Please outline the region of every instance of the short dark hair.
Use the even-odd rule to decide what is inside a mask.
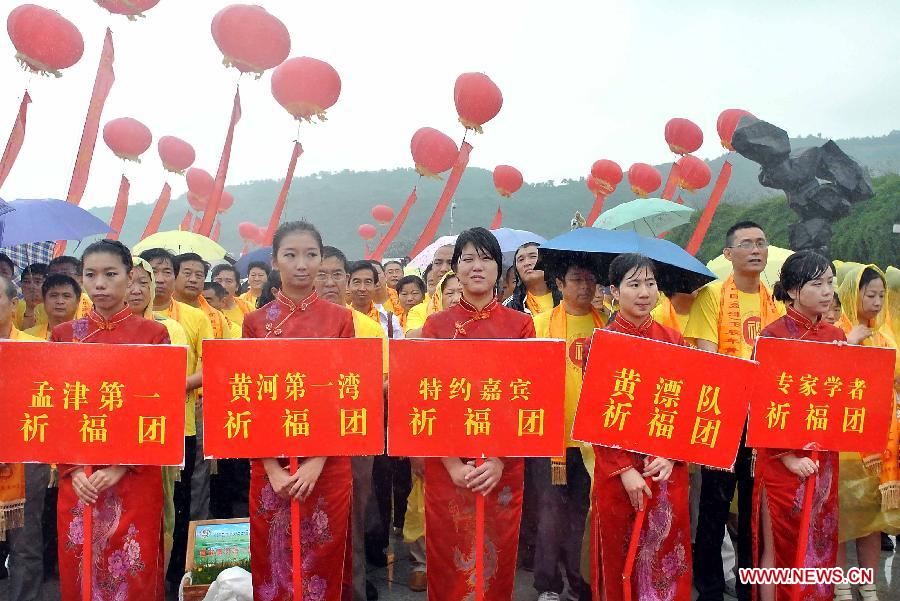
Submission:
[[[322,256],[323,260],[331,258],[337,258],[342,263],[344,271],[350,274],[350,264],[345,254],[339,249],[333,246],[325,245],[322,250]]]
[[[643,269],[648,269],[656,278],[657,272],[656,267],[653,261],[648,257],[644,255],[635,253],[626,253],[618,255],[610,264],[608,276],[610,284],[620,288],[621,283],[629,273]]]
[[[485,253],[493,259],[497,266],[497,279],[494,283],[495,287],[501,278],[503,258],[499,243],[494,235],[488,230],[482,227],[475,227],[461,232],[457,238],[451,260],[451,268],[456,272],[461,254],[464,247],[471,243],[477,251]]]
[[[812,250],[803,250],[794,253],[787,258],[781,268],[780,272],[779,281],[774,284],[773,294],[777,301],[787,302],[792,300],[788,291],[795,289],[800,289],[809,282],[818,279],[830,268],[833,275],[835,271],[832,262],[822,255]]]
[[[379,277],[378,272],[371,260],[359,260],[350,264],[348,271],[348,275],[352,276],[355,272],[367,270],[373,274],[374,282],[377,286],[379,282]]]
[[[427,288],[423,279],[415,275],[408,275],[401,278],[397,283],[396,288],[397,292],[402,291],[403,287],[410,284],[413,284],[417,286],[423,295],[427,292]]]
[[[126,270],[130,271],[133,267],[133,263],[131,251],[122,242],[115,240],[101,239],[89,245],[84,251],[81,258],[82,264],[89,255],[104,253],[117,256],[121,261]]]
[[[886,286],[886,282],[884,276],[876,270],[869,266],[866,266],[863,270],[860,276],[858,289],[861,290],[865,287],[872,281],[879,278]]]
[[[210,281],[204,283],[203,290],[212,290],[217,298],[223,299],[227,296],[227,292],[223,286],[219,283]]]
[[[587,252],[572,252],[570,253],[565,253],[565,261],[554,262],[550,264],[550,273],[544,275],[549,275],[553,278],[555,286],[555,280],[560,280],[564,281],[567,274],[572,267],[581,268],[587,270],[595,276],[599,282],[603,279],[598,271],[598,264]]]
[[[248,265],[247,272],[248,277],[251,269],[257,268],[261,269],[265,272],[267,277],[269,276],[272,271],[272,269],[270,265],[262,261],[253,261]]]
[[[433,264],[429,263],[426,267],[422,273],[422,279],[427,282],[427,279],[429,275],[433,269]]]
[[[20,281],[24,279],[27,276],[37,276],[46,277],[47,273],[48,265],[44,263],[32,263],[25,267],[22,271],[20,275]]]
[[[45,279],[42,285],[42,297],[45,297],[51,289],[61,287],[70,287],[73,289],[76,298],[80,298],[83,289],[79,285],[76,280],[69,276],[64,274],[52,274]]]
[[[81,273],[83,268],[82,261],[76,257],[68,255],[61,255],[63,256],[56,257],[51,260],[48,265],[48,270],[58,265],[72,265],[78,273]]]
[[[280,272],[276,270],[272,270],[268,275],[267,280],[263,286],[261,293],[257,300],[257,308],[262,308],[267,304],[275,300],[275,296],[271,292],[272,287],[281,290],[282,282]]]
[[[386,269],[388,265],[395,264],[402,268],[404,267],[403,263],[399,260],[391,260],[384,262],[382,265],[384,269]]]
[[[186,262],[198,262],[202,264],[204,268],[204,277],[209,273],[210,265],[199,254],[191,252],[176,255],[173,259],[173,268],[176,276],[179,274],[182,264]]]
[[[320,253],[323,246],[322,237],[320,233],[314,225],[304,220],[296,221],[287,222],[280,225],[273,236],[272,247],[273,255],[276,255],[281,245],[283,240],[287,235],[298,232],[305,232],[312,236],[317,243]]]
[[[763,230],[762,226],[755,222],[748,220],[744,220],[736,223],[727,230],[725,238],[725,247],[731,247],[734,242],[735,233],[740,230],[745,229],[750,229],[754,228]]]
[[[8,301],[15,301],[18,297],[18,293],[16,287],[11,279],[9,279],[4,276],[0,276],[0,288],[6,296]]]
[[[151,248],[140,253],[139,257],[144,260],[150,263],[161,260],[169,263],[171,267],[175,270],[175,256],[169,251],[162,248]]]
[[[15,272],[16,267],[13,261],[8,255],[4,253],[0,253],[0,263],[4,263],[10,266],[11,271]]]
[[[240,280],[240,276],[238,271],[233,265],[226,263],[217,265],[212,268],[210,276],[213,280],[224,271],[229,271],[233,273],[236,280]]]

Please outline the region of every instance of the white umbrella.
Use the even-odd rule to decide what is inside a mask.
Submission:
[[[427,266],[432,263],[435,253],[440,247],[455,244],[457,238],[456,234],[451,236],[443,236],[439,238],[433,243],[421,251],[416,257],[412,258],[408,265],[418,269],[423,272]]]

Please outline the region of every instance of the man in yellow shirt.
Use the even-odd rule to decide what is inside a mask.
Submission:
[[[404,275],[404,271],[402,263],[397,260],[391,260],[383,263],[383,268],[386,286],[396,291],[400,280]]]
[[[199,309],[206,315],[213,329],[214,339],[232,339],[231,329],[228,318],[219,310],[209,305],[202,293],[204,284],[209,271],[209,264],[196,253],[184,253],[174,257],[175,288],[174,296],[177,301]]]
[[[556,288],[562,293],[562,300],[554,309],[533,315],[537,338],[563,339],[566,343],[565,425],[566,456],[549,459],[539,458],[529,459],[530,484],[536,499],[536,529],[533,568],[534,584],[539,599],[558,598],[563,592],[562,564],[573,598],[589,598],[590,588],[581,576],[581,554],[584,527],[590,506],[591,478],[586,469],[582,455],[582,443],[572,440],[571,433],[583,379],[584,349],[595,328],[603,328],[605,319],[592,305],[598,279],[590,262],[574,257],[570,263],[554,266]]]
[[[43,323],[39,323],[28,329],[26,333],[41,340],[49,340],[51,334],[54,327],[77,318],[77,310],[82,291],[80,285],[72,278],[66,275],[56,274],[47,276],[42,285],[42,292],[43,306],[48,320]]]
[[[82,262],[78,258],[73,256],[63,255],[52,259],[48,265],[47,274],[52,275],[57,274],[66,275],[74,279],[83,289],[82,276]],[[89,296],[82,290],[79,301],[76,313],[76,319],[83,317],[88,314],[92,307],[92,303]]]
[[[252,310],[257,309],[257,301],[268,278],[272,270],[270,266],[263,262],[257,261],[250,263],[248,267],[248,275],[247,279],[248,289],[244,294],[240,295],[241,299],[248,303]]]
[[[372,501],[372,483],[374,457],[370,456],[351,457],[353,484],[351,516],[353,597],[354,601],[366,601],[366,588],[374,588],[366,579],[366,561],[365,542],[367,509]],[[343,252],[333,246],[324,246],[320,268],[315,285],[318,296],[323,300],[343,306],[348,286],[350,266]],[[386,335],[379,323],[351,307],[356,338],[381,338],[383,342],[383,371],[386,380],[388,368],[388,343]]]
[[[42,263],[35,263],[25,267],[20,276],[20,285],[23,297],[18,303],[15,314],[15,325],[20,331],[25,330],[39,324],[46,323],[47,319],[42,303],[41,287],[47,273],[47,265]]]
[[[242,326],[244,318],[246,314],[256,309],[255,305],[251,308],[249,303],[243,299],[236,296],[239,282],[239,275],[236,269],[230,264],[220,264],[212,268],[210,281],[220,284],[225,289],[226,295],[221,310],[232,323]]]
[[[202,295],[208,305],[214,309],[223,313],[226,300],[229,296],[225,288],[217,282],[212,281],[203,283],[203,290]],[[228,318],[228,329],[230,333],[230,338],[240,338],[242,335],[242,326]]]
[[[733,264],[733,272],[726,280],[712,282],[700,290],[692,306],[683,336],[702,350],[748,359],[752,356],[755,341],[761,330],[780,317],[782,311],[759,278],[767,263],[768,243],[764,231],[755,222],[745,221],[734,224],[726,233],[724,255]],[[751,518],[753,489],[752,450],[746,447],[742,438],[735,465],[735,473],[702,468],[699,511],[693,560],[694,585],[698,592],[698,601],[722,601],[725,585],[721,551],[731,500],[738,488],[738,523],[737,568],[753,567]],[[749,601],[751,597],[751,586],[737,581],[738,600]]]
[[[418,306],[411,309],[408,314],[406,320],[405,332],[412,330],[421,330],[428,316],[441,310],[441,290],[434,290],[431,296]],[[437,249],[431,263],[431,271],[429,275],[433,278],[435,285],[451,270],[451,261],[454,245],[446,245]]]

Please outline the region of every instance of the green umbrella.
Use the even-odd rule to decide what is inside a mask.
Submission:
[[[602,213],[592,227],[610,230],[632,230],[641,235],[655,237],[662,233],[689,222],[693,209],[677,203],[658,198],[638,199],[618,205]]]

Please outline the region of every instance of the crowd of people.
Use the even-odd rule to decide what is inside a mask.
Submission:
[[[635,598],[678,600],[722,601],[738,567],[793,567],[800,530],[799,509],[807,477],[816,474],[806,567],[847,567],[846,546],[854,544],[858,565],[878,571],[880,554],[900,531],[900,470],[896,411],[881,454],[821,452],[817,462],[803,449],[754,449],[741,442],[733,472],[579,442],[570,436],[593,331],[597,328],[749,359],[758,336],[896,348],[900,272],[871,265],[836,263],[813,251],[800,251],[787,258],[772,291],[760,279],[769,255],[766,234],[755,222],[736,223],[722,244],[733,273],[689,294],[665,290],[664,265],[637,254],[619,254],[602,274],[589,253],[572,252],[553,263],[542,261],[539,243],[525,243],[506,266],[497,239],[482,227],[463,231],[454,244],[439,248],[421,274],[402,261],[350,260],[307,222],[288,222],[274,234],[271,264],[252,263],[244,274],[227,262],[212,266],[198,255],[155,248],[135,256],[120,242],[102,240],[89,245],[80,258],[60,255],[48,264],[17,265],[0,253],[0,338],[18,341],[183,345],[189,350],[185,374],[185,461],[181,468],[0,464],[0,531],[9,558],[10,601],[41,601],[44,572],[58,567],[62,599],[76,601],[81,595],[80,572],[84,511],[93,510],[94,601],[149,601],[177,588],[184,574],[189,521],[249,516],[254,601],[293,600],[290,505],[293,498],[300,504],[303,600],[376,599],[378,592],[366,579],[367,567],[385,566],[392,537],[402,534],[412,567],[407,586],[435,601],[474,599],[475,498],[485,496],[484,600],[511,600],[518,568],[533,572],[534,595],[539,601],[623,599],[622,574],[635,513],[647,510],[631,580]],[[306,457],[293,472],[285,459],[205,460],[203,450],[203,340],[243,338],[382,338],[386,397],[388,340],[406,338],[463,339],[563,339],[568,347],[565,382],[565,455],[545,458],[489,458]],[[789,586],[753,586],[738,579],[732,592],[740,601],[788,599]],[[849,584],[804,586],[803,600],[853,599]],[[877,599],[874,583],[857,587],[861,600]]]

